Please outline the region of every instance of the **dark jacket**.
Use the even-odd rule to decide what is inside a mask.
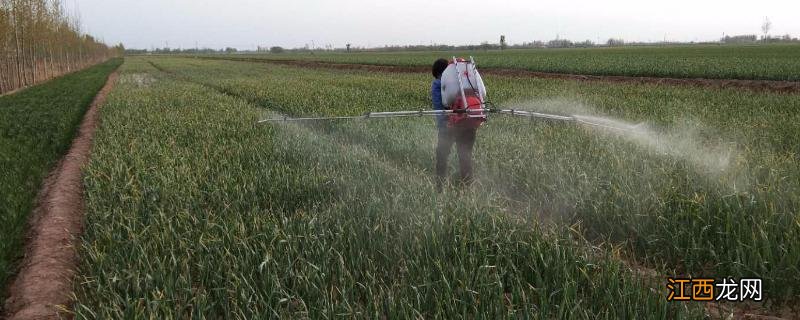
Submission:
[[[441,90],[441,79],[434,79],[431,85],[431,92],[432,106],[434,110],[447,110],[447,108],[443,105],[442,101]],[[448,116],[443,114],[441,115],[437,115],[436,118],[437,127],[441,129],[442,128],[447,128]]]

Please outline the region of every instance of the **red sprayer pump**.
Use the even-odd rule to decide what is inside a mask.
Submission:
[[[483,109],[486,109],[485,101],[486,97],[486,89],[481,77],[476,68],[472,56],[469,61],[462,58],[453,57],[448,66],[441,75],[441,89],[443,105],[450,107],[450,110],[459,111],[449,117],[449,125],[454,127],[455,125],[472,127],[476,128],[486,121],[487,116]]]

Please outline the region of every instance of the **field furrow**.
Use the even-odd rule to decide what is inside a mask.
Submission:
[[[113,70],[122,63],[121,59],[115,59],[96,66],[58,78],[42,84],[8,95],[0,96],[0,167],[3,171],[0,175],[0,283],[6,288],[9,281],[18,271],[18,263],[23,256],[23,246],[30,216],[36,204],[36,197],[49,172],[58,166],[59,161],[68,149],[77,131],[86,110]],[[0,293],[0,301],[5,301],[6,289]]]

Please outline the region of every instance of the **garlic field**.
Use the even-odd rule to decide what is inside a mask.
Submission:
[[[635,46],[592,48],[480,50],[453,52],[449,51],[352,52],[329,52],[269,54],[251,55],[228,55],[232,59],[299,60],[345,63],[408,66],[428,66],[439,57],[475,56],[478,67],[519,69],[546,72],[588,75],[641,76],[684,78],[739,79],[782,80],[800,81],[800,45],[794,44],[750,45],[714,45],[667,46]]]
[[[525,78],[485,77],[491,101],[504,107],[582,115],[639,125],[636,134],[495,116],[479,130],[475,154],[477,183],[467,188],[453,184],[436,194],[432,161],[436,130],[431,117],[300,123],[255,123],[260,119],[284,115],[357,115],[369,111],[429,109],[430,75],[313,69],[248,62],[140,56],[126,58],[117,86],[108,97],[84,179],[87,217],[74,310],[78,318],[299,318],[434,318],[438,316],[565,318],[696,318],[703,315],[702,303],[666,302],[666,276],[755,277],[764,279],[764,296],[780,305],[797,301],[800,284],[800,166],[800,95],[648,85],[589,83]]]

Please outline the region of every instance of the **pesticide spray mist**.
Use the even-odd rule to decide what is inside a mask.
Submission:
[[[646,123],[632,123],[600,115],[591,108],[579,102],[562,99],[551,99],[547,100],[515,104],[513,108],[543,112],[549,112],[567,115],[571,115],[586,128],[598,134],[622,138],[654,153],[687,161],[698,168],[703,173],[715,175],[725,172],[729,166],[733,155],[732,149],[723,145],[709,143],[710,139],[702,139],[700,133],[702,125],[698,123],[686,123],[667,130],[656,130]]]

